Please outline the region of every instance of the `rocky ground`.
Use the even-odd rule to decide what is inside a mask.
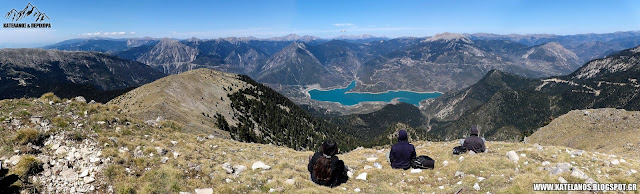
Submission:
[[[310,181],[307,169],[308,157],[312,152],[302,152],[279,146],[248,143],[242,143],[205,134],[182,131],[180,124],[162,119],[139,121],[120,113],[118,107],[87,103],[80,99],[65,100],[46,95],[39,99],[0,100],[0,134],[1,140],[0,159],[6,162],[3,167],[10,169],[10,173],[21,173],[21,166],[32,156],[41,162],[31,173],[23,173],[32,184],[16,183],[23,188],[46,193],[129,193],[133,191],[141,193],[248,193],[271,192],[298,193],[351,193],[355,192],[372,193],[528,193],[532,191],[532,183],[587,182],[610,183],[639,183],[640,158],[557,146],[546,146],[530,143],[487,142],[488,153],[452,155],[451,150],[458,142],[413,142],[419,155],[428,155],[436,160],[435,170],[392,170],[384,157],[390,146],[371,148],[360,148],[337,155],[349,166],[351,178],[348,182],[335,188],[329,188],[316,185]],[[38,131],[35,135],[23,135],[32,130]]]

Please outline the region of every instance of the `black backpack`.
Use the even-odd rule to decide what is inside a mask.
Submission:
[[[466,148],[462,146],[457,146],[453,148],[453,154],[455,155],[459,155],[467,152]]]
[[[411,167],[415,169],[432,169],[434,168],[435,160],[434,160],[428,156],[422,155],[417,157],[411,161]]]

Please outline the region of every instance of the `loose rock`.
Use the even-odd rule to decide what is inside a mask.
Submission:
[[[201,189],[195,189],[195,193],[198,194],[213,194],[213,189],[211,188],[203,188]]]
[[[261,169],[267,170],[271,169],[271,166],[266,165],[265,163],[261,161],[256,161],[258,162],[254,162],[252,166],[252,170]]]
[[[366,182],[367,178],[367,173],[362,173],[355,178],[358,180],[365,180]]]
[[[508,153],[507,151],[507,156],[511,161],[516,162],[520,159],[519,158],[516,152],[514,151],[509,151]]]

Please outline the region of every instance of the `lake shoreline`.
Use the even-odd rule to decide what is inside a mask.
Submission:
[[[438,91],[434,92],[417,92],[405,90],[390,90],[383,92],[352,92],[351,90],[357,86],[357,80],[353,80],[347,87],[341,87],[321,88],[319,84],[309,85],[301,91],[310,99],[313,100],[337,103],[346,106],[352,106],[366,102],[374,102],[391,103],[404,102],[420,107],[420,102],[429,99],[436,98],[444,94],[444,93]]]

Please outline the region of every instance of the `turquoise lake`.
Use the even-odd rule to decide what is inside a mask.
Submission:
[[[398,98],[398,102],[399,101],[412,104],[418,106],[420,101],[431,98],[435,98],[443,94],[437,92],[429,93],[423,93],[407,91],[390,91],[382,93],[364,93],[348,92],[352,89],[356,87],[356,82],[352,81],[346,88],[341,88],[324,91],[315,89],[309,91],[310,97],[311,99],[321,101],[337,102],[343,105],[352,106],[350,105],[355,105],[361,102],[372,101],[392,102],[391,100]]]

